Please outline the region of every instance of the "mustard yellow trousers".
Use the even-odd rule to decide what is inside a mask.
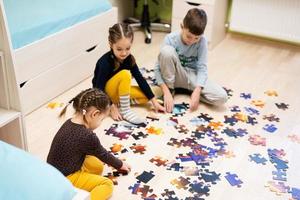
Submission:
[[[141,87],[135,86],[131,86],[131,82],[132,76],[129,70],[122,70],[116,74],[110,79],[108,81],[106,84],[105,89],[106,94],[110,97],[112,102],[116,104],[118,104],[120,95],[121,96],[130,95],[130,99],[135,102],[139,104],[144,104],[148,102],[149,101],[140,88]]]
[[[97,157],[93,156],[86,156],[86,157],[82,166],[80,170],[68,176],[67,177],[75,187],[85,190],[89,192],[91,196],[91,200],[105,200],[109,198],[112,194],[113,190],[113,183],[110,179],[101,176],[103,169],[104,165],[103,164]]]

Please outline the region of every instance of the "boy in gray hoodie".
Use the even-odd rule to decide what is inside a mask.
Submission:
[[[200,100],[211,105],[220,105],[225,103],[228,99],[226,91],[222,87],[208,79],[207,74],[207,40],[203,35],[207,22],[207,17],[205,11],[197,8],[193,8],[188,11],[181,25],[181,31],[168,34],[165,38],[158,57],[155,68],[155,76],[158,84],[162,90],[164,97],[164,105],[167,111],[168,112],[172,112],[174,104],[173,96],[177,90],[186,91],[191,95],[190,100],[190,110],[192,111],[197,110]]]

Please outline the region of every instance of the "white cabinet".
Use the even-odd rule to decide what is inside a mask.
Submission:
[[[214,48],[220,41],[224,39],[226,33],[225,30],[225,24],[227,9],[227,0],[173,0],[172,21],[172,32],[180,29],[180,25],[182,22],[184,17],[189,9],[194,8],[199,8],[204,10],[207,14],[207,19],[208,19],[206,28],[204,34],[208,41],[209,45],[209,49]]]
[[[15,81],[14,75],[11,77],[11,71],[6,66],[4,58],[5,58],[3,52],[0,51],[0,140],[4,141],[11,144],[23,149],[27,150],[26,139],[24,130],[23,121],[22,115],[20,111],[19,99],[17,91],[17,85]]]

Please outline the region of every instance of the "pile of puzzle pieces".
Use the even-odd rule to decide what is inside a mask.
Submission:
[[[271,104],[267,100],[253,99],[254,94],[248,93],[241,93],[238,97],[242,99],[244,105],[228,105],[229,109],[220,119],[220,116],[214,117],[213,114],[201,112],[194,116],[189,116],[189,106],[186,102],[175,104],[173,113],[162,115],[148,115],[146,126],[138,126],[127,124],[116,123],[106,130],[106,136],[115,138],[115,144],[110,148],[112,153],[118,156],[140,156],[143,161],[151,163],[154,167],[150,170],[146,168],[142,168],[138,169],[139,173],[134,175],[135,181],[127,187],[131,195],[138,196],[144,199],[170,199],[174,200],[179,199],[203,199],[208,198],[213,187],[221,181],[226,181],[228,185],[236,189],[242,189],[244,183],[248,181],[243,179],[232,169],[225,169],[225,171],[217,171],[212,167],[214,162],[218,162],[235,157],[235,153],[231,148],[232,141],[246,141],[250,146],[263,148],[268,157],[263,156],[260,152],[254,152],[247,157],[246,161],[249,160],[249,165],[259,165],[263,167],[267,165],[273,165],[275,169],[270,172],[274,178],[266,183],[266,188],[278,195],[288,195],[292,199],[299,199],[299,188],[287,185],[287,178],[288,162],[285,158],[286,153],[282,150],[268,148],[267,135],[278,134],[279,130],[279,124],[282,120],[274,113],[268,113],[263,109]],[[285,103],[273,103],[273,100],[271,105],[281,113],[289,109],[289,105]],[[162,141],[166,141],[164,145],[157,146],[152,150],[147,143],[150,139]],[[172,173],[167,182],[158,189],[156,186],[159,181],[166,178],[162,175]],[[265,95],[269,98],[277,98],[278,94],[275,90],[265,91]],[[163,151],[168,148],[173,150],[169,157],[164,157],[155,152]],[[289,139],[296,143],[300,141],[298,135],[289,135]],[[231,99],[236,97],[232,89],[226,89]],[[251,132],[255,127],[260,127],[261,132]],[[112,173],[107,175],[112,177]],[[118,178],[116,175],[112,178]]]

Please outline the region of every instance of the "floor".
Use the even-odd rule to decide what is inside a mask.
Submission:
[[[127,153],[116,153],[120,157],[126,159],[133,167],[133,172],[126,176],[118,177],[118,184],[115,188],[113,199],[119,199],[125,196],[129,199],[138,199],[157,196],[162,199],[183,199],[189,197],[196,199],[229,199],[291,199],[300,193],[287,193],[294,188],[299,188],[300,172],[299,146],[300,128],[300,97],[299,93],[300,81],[300,48],[295,46],[262,40],[249,37],[229,34],[216,48],[209,52],[209,78],[217,82],[231,91],[231,96],[225,107],[215,108],[201,104],[198,111],[191,113],[185,109],[182,116],[175,116],[178,120],[179,125],[185,125],[188,133],[183,135],[170,119],[171,115],[165,115],[157,114],[158,121],[150,121],[146,128],[136,128],[133,133],[143,132],[148,137],[137,140],[133,138],[122,140],[107,134],[105,130],[110,128],[113,122],[110,118],[105,119],[102,126],[95,131],[107,149],[115,143],[121,144],[128,149]],[[58,129],[65,119],[60,120],[56,118],[61,108],[50,109],[45,105],[26,117],[25,121],[28,139],[29,151],[45,161],[53,137]],[[168,145],[171,141],[181,141],[191,137],[197,144],[217,146],[216,139],[226,143],[226,154],[216,155],[211,152],[205,154],[210,166],[200,166],[191,161],[189,157],[180,157],[179,153],[184,155],[194,148],[188,145],[177,149],[176,144]],[[143,44],[143,36],[142,32],[136,32],[132,53],[136,58],[138,65],[149,69],[153,68],[161,43],[165,35],[164,33],[155,33],[151,45]],[[224,115],[230,116],[235,115],[237,107],[244,111],[248,116],[256,118],[257,124],[253,125],[240,121],[231,125],[224,121]],[[70,90],[56,98],[52,102],[64,103],[80,91],[91,86],[91,77]],[[195,139],[193,132],[200,125],[213,127],[210,135],[208,130],[201,138]],[[266,145],[252,145],[248,139],[257,135],[266,139]],[[148,161],[156,156],[168,159],[166,166],[158,166]],[[147,146],[147,150],[143,155],[133,150],[134,143]],[[279,180],[274,180],[272,173],[278,169],[283,187],[275,187]],[[149,108],[136,107],[135,110],[141,115],[149,115]],[[265,120],[263,116],[272,114],[281,119],[279,122]],[[290,105],[287,110],[278,109],[274,103],[285,103]],[[177,103],[188,102],[188,96],[179,96],[175,98]],[[260,100],[265,103],[264,107],[254,106],[251,100]],[[200,117],[201,113],[210,115],[214,119],[210,122]],[[275,90],[279,96],[268,96],[265,92],[269,90]],[[231,129],[238,130],[238,128],[246,130],[247,133],[238,134]],[[257,163],[248,159],[256,153],[261,154],[254,159]],[[205,180],[206,176],[217,175],[214,180]],[[187,169],[197,172],[197,176],[189,174]],[[277,195],[268,188],[279,191],[284,194]],[[245,106],[260,113],[255,113],[245,110]],[[152,134],[155,129],[161,130],[162,134]],[[213,126],[212,122],[221,122],[222,126]],[[178,163],[181,169],[172,168],[174,163]],[[298,136],[293,140],[287,136],[294,134]],[[268,124],[272,125],[266,130],[262,129]],[[199,124],[195,125],[193,120],[198,119]],[[210,149],[202,146],[202,150],[208,151]],[[245,93],[245,98],[240,97],[240,93]],[[247,94],[251,94],[251,98],[247,100]],[[276,153],[274,149],[284,149]],[[70,109],[67,116],[71,116],[72,112]],[[283,170],[282,164],[289,168]],[[265,187],[268,182],[273,186]],[[106,173],[112,171],[108,167]],[[230,172],[229,177],[225,172]],[[150,179],[147,184],[146,178]],[[141,179],[141,183],[136,182]],[[271,128],[276,127],[275,131]],[[262,157],[266,158],[265,162]],[[152,130],[148,129],[152,126]]]

